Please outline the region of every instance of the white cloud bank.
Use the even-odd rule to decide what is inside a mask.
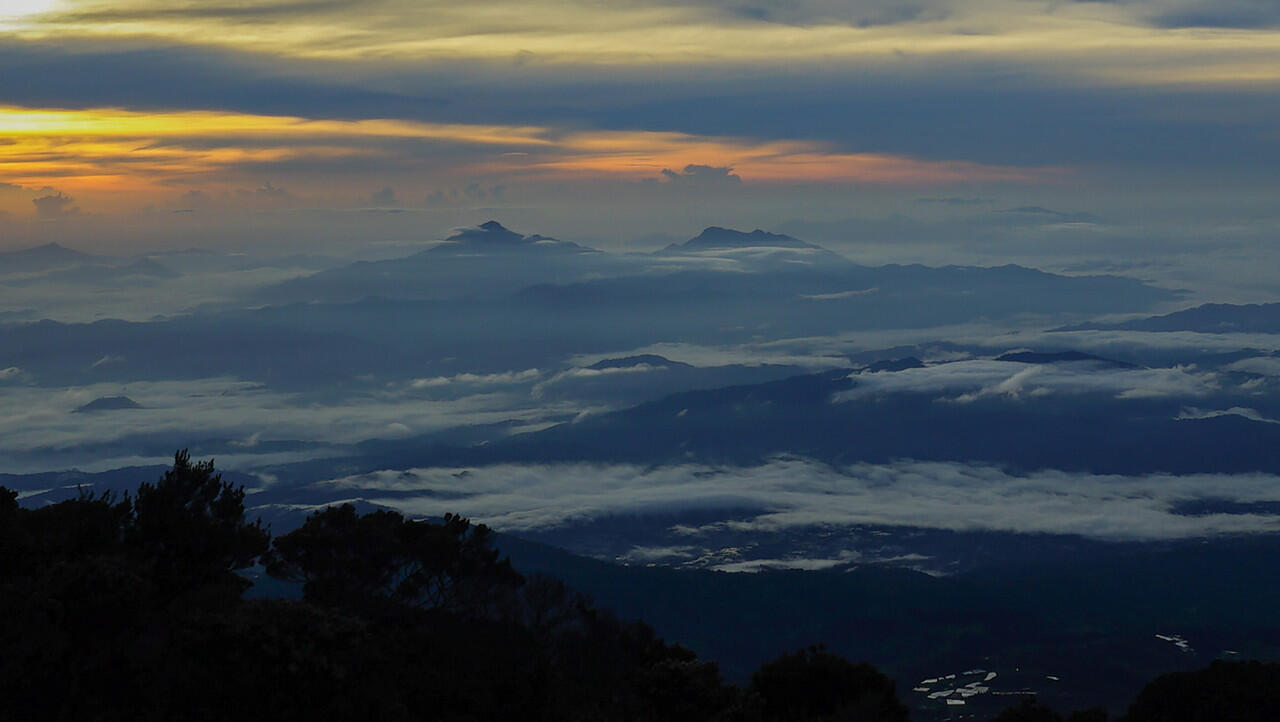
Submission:
[[[1218,410],[1207,410],[1191,407],[1183,410],[1176,418],[1180,420],[1191,420],[1213,418],[1225,416],[1238,416],[1253,421],[1261,423],[1280,424],[1280,421],[1266,417],[1256,410],[1251,408],[1235,406],[1228,409]]]
[[[580,405],[550,403],[530,404],[525,396],[490,392],[426,403],[399,390],[354,394],[322,404],[304,395],[272,391],[254,383],[226,377],[194,380],[96,384],[60,389],[8,385],[0,399],[0,455],[107,442],[137,435],[183,435],[191,438],[226,437],[240,440],[243,448],[251,448],[261,441],[280,439],[304,439],[326,443],[352,443],[372,438],[431,432],[464,425],[514,421],[529,424],[540,424],[548,417],[582,412]],[[143,408],[91,413],[72,413],[76,409],[100,397],[127,396]]]
[[[744,531],[774,531],[807,526],[903,526],[962,531],[1073,534],[1108,540],[1176,539],[1234,533],[1280,532],[1280,516],[1257,514],[1178,515],[1172,511],[1180,504],[1210,498],[1246,503],[1280,501],[1280,478],[1264,474],[1111,476],[1048,470],[1020,477],[991,466],[907,461],[884,465],[859,464],[839,469],[806,460],[781,459],[753,468],[729,468],[688,465],[661,467],[586,464],[504,465],[467,469],[441,468],[384,471],[326,481],[335,498],[356,496],[415,515],[432,516],[454,511],[508,532],[552,528],[613,514],[717,509],[758,510],[751,520],[717,522]],[[422,497],[403,494],[422,490]]]
[[[443,376],[415,379],[409,385],[414,389],[436,388],[456,385],[487,386],[499,386],[516,385],[535,381],[542,377],[542,372],[534,368],[521,371],[513,371],[491,374],[484,374],[464,373],[451,376]]]
[[[1197,370],[1194,366],[1176,366],[1171,368],[1131,369],[1108,367],[1095,362],[1076,362],[1052,364],[1034,364],[978,359],[953,362],[895,372],[885,372],[856,375],[857,387],[835,395],[835,401],[850,401],[877,394],[910,392],[946,395],[946,400],[963,403],[987,397],[1018,399],[1056,394],[1106,393],[1122,399],[1183,396],[1202,397],[1219,389],[1219,382],[1216,373]]]
[[[7,367],[5,368],[0,368],[0,383],[13,382],[24,382],[29,379],[29,375],[22,369],[18,367]]]
[[[1280,377],[1280,358],[1274,357],[1255,357],[1240,360],[1224,367],[1228,370],[1254,374],[1271,377]]]

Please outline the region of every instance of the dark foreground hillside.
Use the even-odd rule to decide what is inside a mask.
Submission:
[[[349,505],[313,513],[299,529],[273,539],[262,525],[244,518],[244,490],[222,480],[209,462],[194,463],[182,452],[162,479],[125,496],[91,495],[35,509],[20,508],[14,492],[0,491],[0,720],[90,720],[354,719],[419,720],[908,720],[899,686],[868,663],[854,664],[819,647],[806,647],[762,663],[741,688],[724,682],[717,665],[660,639],[644,622],[624,622],[550,576],[522,574],[495,550],[489,529],[451,515],[438,522],[411,521],[387,510],[360,515]],[[1274,719],[1280,694],[1280,665],[1217,663],[1205,671],[1158,678],[1136,698],[1127,720]],[[301,599],[246,599],[243,571],[255,565],[302,590]],[[1061,717],[1030,699],[1000,715],[1001,720],[1055,720]],[[1067,719],[1107,719],[1096,709]],[[759,626],[787,624],[785,619],[759,619]]]
[[[975,682],[987,692],[964,698],[967,714],[993,714],[1009,703],[1010,695],[1028,692],[1062,710],[1100,705],[1119,713],[1152,677],[1204,666],[1219,658],[1280,661],[1280,627],[1274,614],[1280,595],[1276,537],[1266,536],[1076,551],[1078,559],[985,568],[949,577],[936,577],[900,568],[867,565],[818,571],[785,570],[743,574],[653,566],[622,566],[573,555],[549,546],[503,536],[497,542],[519,568],[559,577],[623,616],[644,618],[665,636],[717,662],[729,681],[746,682],[757,665],[785,650],[821,640],[832,652],[853,659],[868,659],[899,681],[898,693],[919,718],[951,717],[946,700],[936,693]],[[1027,544],[1027,539],[1010,537],[992,543]],[[954,673],[959,682],[938,681]]]

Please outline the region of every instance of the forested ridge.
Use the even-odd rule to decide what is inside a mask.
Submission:
[[[494,548],[491,530],[451,514],[438,521],[414,521],[385,509],[361,515],[349,504],[316,511],[296,530],[274,538],[260,522],[246,519],[243,489],[222,480],[211,462],[195,462],[179,451],[170,471],[125,496],[83,494],[80,498],[33,509],[20,507],[15,492],[0,489],[0,720],[95,720],[348,719],[425,720],[835,720],[894,721],[910,719],[890,679],[869,663],[848,661],[815,645],[764,663],[742,687],[726,683],[716,665],[663,640],[644,622],[622,620],[554,578],[522,574]],[[1280,720],[1280,665],[1234,662],[1156,679],[1135,699],[1123,720]],[[250,599],[244,571],[257,565],[273,577],[301,585],[302,599]],[[1000,714],[997,720],[1107,720],[1101,708],[1063,716],[1029,698]]]

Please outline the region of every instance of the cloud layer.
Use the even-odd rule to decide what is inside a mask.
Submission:
[[[813,526],[901,526],[964,531],[1070,534],[1105,540],[1152,540],[1280,531],[1280,517],[1262,514],[1211,514],[1192,516],[1175,513],[1179,505],[1210,499],[1246,503],[1280,501],[1280,479],[1268,475],[1104,476],[1047,470],[1020,477],[988,466],[904,461],[887,465],[860,464],[838,469],[804,460],[778,460],[762,466],[745,468],[688,465],[652,468],[624,465],[504,465],[464,469],[420,469],[380,472],[328,481],[319,488],[334,498],[361,498],[418,515],[461,513],[505,531],[544,530],[619,514],[667,513],[696,510],[755,510],[749,519],[714,523],[743,531],[769,532]],[[698,528],[688,528],[686,534],[697,536]]]
[[[26,375],[20,368],[0,369],[0,439],[0,457],[6,457],[5,471],[18,471],[20,457],[49,458],[35,465],[39,468],[110,464],[102,455],[117,455],[123,439],[125,449],[169,444],[181,446],[205,439],[226,439],[248,452],[263,441],[306,440],[313,445],[354,443],[372,438],[397,438],[474,424],[510,422],[515,426],[541,423],[547,416],[570,416],[583,410],[577,405],[552,400],[532,405],[527,394],[512,395],[479,387],[458,398],[427,398],[401,389],[379,389],[376,385],[338,398],[276,392],[232,378],[127,383],[108,383],[54,390],[20,384]],[[127,396],[143,408],[75,414],[74,410],[101,397]],[[270,457],[244,458],[245,463],[271,463]]]
[[[835,401],[849,401],[877,394],[908,392],[937,394],[945,400],[957,403],[965,403],[988,397],[1002,397],[1015,400],[1036,398],[1053,394],[1074,394],[1101,393],[1124,399],[1171,397],[1202,397],[1220,389],[1216,374],[1183,367],[1144,369],[1114,369],[1089,361],[1051,364],[1031,364],[982,359],[947,363],[896,372],[886,372],[857,375],[857,387],[837,395]]]

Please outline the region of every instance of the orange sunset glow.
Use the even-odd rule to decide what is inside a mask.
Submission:
[[[243,165],[278,163],[300,158],[339,162],[347,158],[375,158],[395,153],[389,144],[404,140],[492,150],[479,152],[491,160],[463,160],[456,170],[487,175],[635,180],[659,178],[662,170],[700,163],[734,168],[739,176],[754,181],[781,183],[838,181],[876,184],[929,183],[970,180],[1039,180],[1055,173],[950,161],[928,161],[888,155],[833,152],[816,143],[762,142],[676,133],[618,132],[554,133],[551,129],[525,126],[487,126],[384,120],[343,121],[203,112],[143,113],[112,109],[77,110],[34,110],[0,107],[0,132],[10,141],[0,148],[0,182],[31,188],[52,187],[88,195],[133,193],[138,202],[151,202],[184,186],[220,187],[244,181]],[[438,174],[442,169],[438,162],[423,160],[423,166]]]
[[[986,198],[1007,190],[1023,198],[1010,207],[1054,207],[1061,191],[1114,200],[1136,191],[1184,208],[1163,186],[1172,180],[1189,193],[1210,177],[1231,182],[1265,175],[1274,141],[1274,97],[1280,97],[1280,19],[1254,0],[1229,0],[1212,11],[1200,0],[1041,4],[1025,0],[930,0],[914,3],[813,0],[759,5],[734,0],[603,2],[584,0],[489,0],[472,4],[432,0],[245,0],[212,4],[198,0],[23,0],[0,4],[0,243],[47,238],[72,222],[104,228],[147,209],[178,211],[213,202],[224,213],[343,208],[457,209],[495,204],[535,212],[586,195],[642,220],[665,217],[661,206],[679,198],[688,212],[709,221],[720,211],[760,213],[757,224],[787,219],[791,206],[815,204],[834,217],[844,216],[853,200],[875,196],[881,216],[955,210],[959,205],[916,205],[920,197]],[[197,225],[210,234],[223,217],[208,214]],[[589,227],[615,233],[616,224],[598,218]],[[122,237],[146,237],[132,225]]]

